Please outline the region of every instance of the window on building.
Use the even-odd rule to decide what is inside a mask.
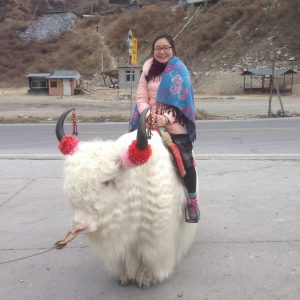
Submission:
[[[135,79],[135,71],[132,71],[132,75],[130,70],[127,70],[125,76],[126,74],[126,81],[131,81],[130,77],[132,76],[132,80],[134,83]]]
[[[57,81],[50,81],[50,87],[53,88],[57,88]]]
[[[38,80],[32,80],[31,82],[31,86],[33,89],[46,88],[47,88],[47,82],[45,79],[44,81]]]

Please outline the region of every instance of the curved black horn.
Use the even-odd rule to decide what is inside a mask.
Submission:
[[[59,142],[61,141],[61,140],[65,135],[63,127],[64,126],[64,122],[66,117],[71,111],[76,110],[73,108],[64,112],[59,118],[56,125],[56,136]]]
[[[148,146],[148,139],[146,131],[146,115],[149,109],[150,108],[145,108],[140,115],[138,123],[137,134],[137,139],[136,137],[137,144],[137,148],[141,150],[143,150],[147,148]]]

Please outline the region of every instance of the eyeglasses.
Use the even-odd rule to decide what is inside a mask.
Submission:
[[[167,51],[173,48],[171,47],[173,46],[164,46],[162,47],[155,47],[154,50],[155,51],[159,52],[163,50],[163,51]]]

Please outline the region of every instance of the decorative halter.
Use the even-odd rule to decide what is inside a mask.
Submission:
[[[148,161],[152,153],[151,147],[148,143],[148,139],[146,131],[146,115],[148,108],[142,112],[140,116],[137,131],[137,136],[128,147],[121,155],[121,159],[122,163],[125,168],[142,165]],[[65,111],[59,118],[56,125],[56,135],[59,142],[59,150],[65,155],[71,155],[75,153],[80,140],[73,136],[74,135],[77,135],[76,114],[75,110],[73,107],[72,109]],[[64,123],[66,117],[72,110],[73,112],[72,118],[73,122],[73,135],[69,135],[66,136],[63,129]]]
[[[58,147],[62,154],[67,155],[71,155],[75,153],[77,145],[79,144],[80,140],[73,136],[78,134],[77,129],[77,124],[76,126],[77,118],[76,113],[74,108],[71,109],[66,111],[59,117],[59,118],[56,125],[56,135],[59,142],[60,142]],[[65,135],[63,127],[64,126],[64,122],[66,117],[72,110],[73,112],[72,116],[73,126],[73,135]]]

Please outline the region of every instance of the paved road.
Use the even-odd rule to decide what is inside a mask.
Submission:
[[[197,122],[197,130],[198,138],[195,143],[194,147],[196,155],[234,155],[245,154],[249,155],[270,154],[295,154],[300,153],[300,139],[299,135],[300,129],[300,118],[280,118],[276,119],[256,119],[228,121],[201,121]],[[57,141],[55,137],[55,124],[0,124],[0,156],[9,156],[19,154],[52,154],[50,155],[58,154],[57,147]],[[85,140],[98,138],[107,139],[115,139],[127,130],[128,123],[97,123],[95,124],[79,124],[79,138]],[[66,133],[71,132],[71,128],[67,124],[66,129]]]
[[[0,299],[11,300],[117,300],[121,299],[170,300],[178,299],[193,300],[231,300],[256,299],[271,300],[278,299],[299,300],[300,290],[300,207],[299,196],[300,166],[298,138],[299,126],[298,119],[277,119],[279,120],[204,122],[199,122],[199,149],[198,167],[202,216],[195,244],[167,282],[142,291],[133,285],[121,288],[91,251],[88,241],[83,237],[79,237],[63,250],[54,251],[25,260],[6,264],[1,262],[47,250],[69,229],[72,213],[62,187],[63,160],[49,157],[45,160],[26,159],[25,155],[34,151],[38,154],[57,153],[52,124],[17,126],[1,125],[0,193]],[[82,125],[82,140],[96,135],[104,129],[105,139],[119,132],[121,124],[100,124],[96,131],[94,125]],[[19,153],[20,159],[4,158],[3,154],[8,152],[12,157]],[[280,154],[294,154],[265,156],[259,153]],[[242,159],[232,155],[236,153],[243,154]],[[248,156],[258,152],[259,156]],[[231,154],[227,157],[220,153]]]

